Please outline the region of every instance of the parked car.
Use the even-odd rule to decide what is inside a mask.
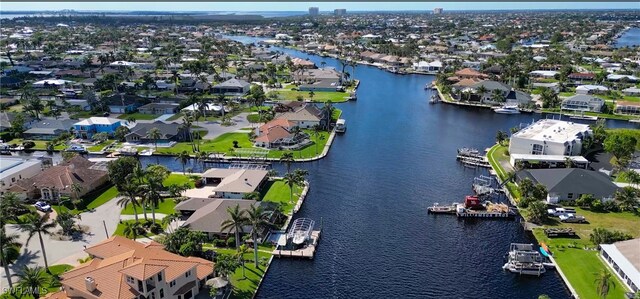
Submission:
[[[570,223],[586,223],[586,220],[584,216],[577,215],[573,214],[564,214],[559,216],[561,222]]]
[[[42,212],[49,212],[52,210],[50,205],[45,202],[41,201],[39,201],[34,204],[34,205],[36,209]]]
[[[557,208],[553,209],[548,209],[547,211],[549,216],[553,216],[557,217],[563,215],[570,214],[574,214],[576,213],[575,209],[571,208]]]

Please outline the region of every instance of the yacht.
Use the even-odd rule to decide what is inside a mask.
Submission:
[[[539,276],[547,271],[543,262],[542,256],[539,251],[534,250],[533,244],[527,244],[511,243],[509,251],[507,255],[507,261],[502,268],[505,270],[522,275],[530,275]]]
[[[520,112],[517,106],[508,105],[504,105],[504,106],[497,108],[494,109],[495,114],[496,113],[503,114],[520,114]]]
[[[88,150],[82,145],[76,144],[72,144],[68,147],[67,147],[65,151],[70,152],[85,152]]]
[[[338,133],[344,133],[346,130],[346,121],[343,119],[338,119],[336,122],[335,131]]]

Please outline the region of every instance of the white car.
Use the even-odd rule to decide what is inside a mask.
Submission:
[[[36,208],[38,210],[42,212],[49,212],[52,210],[50,205],[45,202],[41,201],[39,201],[34,204],[34,205]]]

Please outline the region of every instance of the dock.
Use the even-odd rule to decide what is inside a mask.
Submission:
[[[297,249],[292,250],[280,249],[274,249],[272,253],[274,257],[283,258],[304,258],[313,259],[315,254],[316,249],[320,239],[321,234],[321,230],[313,230],[309,242],[305,247]]]
[[[515,213],[505,212],[496,212],[480,211],[466,210],[463,212],[456,212],[457,217],[462,218],[486,218],[507,219],[511,219],[515,217]]]

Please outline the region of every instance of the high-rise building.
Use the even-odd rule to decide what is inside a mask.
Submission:
[[[334,11],[334,15],[339,16],[347,15],[346,14],[347,10],[345,9],[335,9]]]
[[[319,8],[317,7],[310,7],[309,10],[309,15],[314,16],[318,16],[319,14]]]
[[[433,14],[442,14],[443,12],[443,8],[434,8],[433,10]]]

